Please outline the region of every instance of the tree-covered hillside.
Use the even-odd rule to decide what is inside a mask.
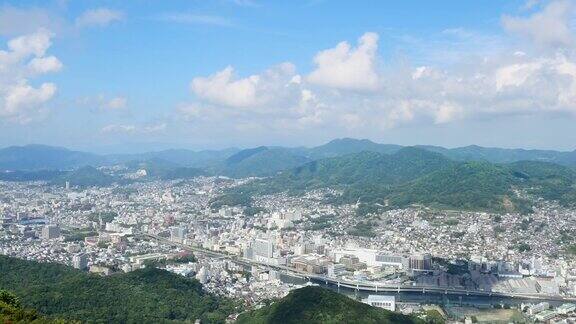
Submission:
[[[87,187],[98,186],[108,186],[119,180],[114,177],[106,174],[99,170],[93,167],[89,166],[85,166],[68,173],[56,178],[52,182],[53,184],[62,186],[65,182],[69,182],[71,186]]]
[[[36,310],[23,308],[19,298],[15,295],[5,290],[0,290],[0,323],[8,324],[15,323],[53,324],[57,324],[76,323],[76,321],[67,321],[60,319],[48,319],[39,314]]]
[[[291,291],[287,296],[272,304],[253,311],[241,314],[236,323],[243,324],[285,324],[298,323],[318,324],[355,323],[359,324],[378,323],[384,324],[403,323],[424,323],[419,319],[367,305],[330,290],[323,288],[311,286]]]
[[[404,206],[412,204],[421,204],[429,206],[444,208],[453,208],[469,210],[512,211],[521,207],[511,191],[515,180],[513,175],[506,167],[483,162],[468,162],[456,164],[446,169],[439,170],[413,181],[404,184],[392,190],[387,197],[393,206]]]
[[[508,165],[509,168],[517,178],[521,180],[522,186],[526,191],[544,199],[557,201],[564,205],[572,205],[576,204],[576,170],[572,168],[552,163],[531,161],[520,161]]]
[[[305,155],[314,160],[340,156],[357,153],[365,151],[389,154],[393,154],[403,147],[399,145],[389,144],[379,144],[366,139],[340,138],[342,139],[335,139],[325,144],[312,148],[301,150],[301,154]]]
[[[280,148],[258,147],[258,148],[243,150],[227,158],[222,165],[213,167],[213,172],[217,174],[222,174],[233,177],[266,176],[274,175],[279,171],[289,169],[303,164],[311,160],[301,155],[294,154],[289,150],[284,148]]]
[[[287,191],[293,192],[328,187],[340,187],[350,189],[358,189],[372,187],[383,189],[388,188],[393,185],[408,181],[442,168],[450,166],[452,162],[439,154],[413,148],[405,148],[392,155],[372,152],[364,152],[310,162],[294,169],[285,171],[278,175],[265,180],[255,182],[241,189],[251,192],[260,193]],[[362,197],[351,197],[356,199]],[[362,191],[367,193],[367,189]]]
[[[200,283],[193,279],[188,279],[166,271],[153,268],[147,268],[129,273],[102,277],[90,274],[57,264],[46,264],[0,256],[0,288],[12,291],[22,298],[22,305],[34,309],[47,316],[87,322],[120,323],[156,323],[172,321],[194,321],[198,318],[207,323],[221,323],[235,310],[232,301],[214,296],[203,291]]]
[[[440,154],[419,148],[406,147],[391,155],[372,152],[364,152],[310,162],[272,177],[250,183],[232,190],[221,198],[216,199],[222,206],[226,201],[240,203],[248,201],[237,197],[250,197],[256,194],[265,194],[285,191],[294,194],[317,188],[333,188],[342,190],[343,194],[335,199],[335,202],[351,203],[358,202],[383,206],[400,207],[416,204],[447,209],[460,209],[505,212],[527,212],[531,210],[526,198],[521,198],[516,194],[517,190],[550,200],[555,200],[567,205],[576,203],[576,172],[571,168],[545,162],[528,161],[509,164],[494,164],[487,162],[459,162],[450,160]]]

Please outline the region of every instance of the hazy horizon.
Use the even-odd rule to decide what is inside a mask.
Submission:
[[[315,144],[301,145],[292,145],[270,144],[263,143],[250,146],[227,146],[205,147],[196,147],[173,143],[126,143],[115,145],[97,146],[99,145],[85,146],[67,146],[55,144],[33,143],[29,143],[18,145],[1,146],[0,149],[16,146],[21,147],[34,145],[38,145],[63,148],[74,151],[80,151],[102,155],[113,154],[135,154],[168,150],[187,150],[200,152],[201,151],[219,151],[231,149],[241,150],[254,148],[262,146],[267,147],[302,148],[312,148],[324,145],[332,141],[345,139],[362,140],[368,140],[374,143],[388,145],[396,145],[408,147],[413,146],[430,146],[441,147],[451,149],[473,146],[479,146],[484,148],[534,150],[547,150],[561,152],[569,152],[576,151],[576,149],[570,150],[539,148],[492,146],[485,146],[476,144],[472,144],[457,146],[448,146],[423,143],[402,144],[396,143],[380,142],[364,138],[354,138],[347,137],[343,138],[336,138]]]

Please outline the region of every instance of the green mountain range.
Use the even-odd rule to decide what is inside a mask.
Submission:
[[[214,206],[234,204],[250,204],[252,195],[286,191],[295,194],[318,188],[333,188],[343,190],[343,195],[334,198],[334,202],[359,203],[388,207],[402,207],[414,204],[451,209],[529,212],[530,206],[526,199],[518,197],[516,189],[549,200],[556,200],[567,206],[576,202],[575,171],[576,153],[538,150],[519,150],[488,148],[474,146],[452,149],[430,146],[407,147],[379,144],[367,140],[339,139],[314,148],[259,147],[245,150],[211,151],[194,152],[183,150],[163,151],[140,155],[149,159],[122,161],[128,172],[144,169],[148,175],[138,181],[160,179],[167,180],[188,179],[203,175],[223,175],[233,177],[268,177],[237,189],[213,201]],[[74,186],[106,186],[127,181],[116,175],[107,174],[91,166],[84,166],[71,171],[60,171],[37,169],[0,172],[0,180],[17,181],[44,180],[61,186],[67,180]],[[82,164],[92,157],[94,163],[102,163],[108,159],[121,160],[120,156],[98,156],[42,146],[0,149],[0,169],[4,163],[14,164],[21,156],[24,166],[39,166],[29,163],[36,150],[39,160],[47,154],[50,167],[56,163],[56,156],[60,156],[65,166],[69,166],[72,160]],[[196,167],[192,161],[196,153],[203,167]],[[136,155],[124,155],[127,159]]]
[[[395,324],[425,323],[420,319],[381,309],[356,301],[338,293],[324,288],[310,286],[291,291],[287,296],[272,304],[253,311],[241,314],[237,320],[238,324],[298,324],[305,323],[314,324],[349,323],[366,324],[370,323]]]
[[[44,145],[11,146],[0,150],[0,170],[41,170],[45,169],[62,170],[69,170],[84,166],[100,166],[130,163],[134,161],[163,160],[182,167],[199,168],[233,176],[272,174],[278,171],[294,167],[310,161],[358,153],[365,151],[392,154],[402,149],[400,145],[376,143],[366,139],[341,138],[333,140],[325,144],[314,147],[260,147],[241,150],[234,148],[219,150],[211,150],[195,151],[183,149],[174,149],[134,154],[116,154],[100,155]],[[437,152],[455,161],[483,161],[495,163],[509,163],[526,160],[531,161],[549,162],[570,166],[576,166],[576,151],[566,152],[547,150],[508,149],[480,147],[475,145],[450,149],[437,146],[417,146],[428,151]]]

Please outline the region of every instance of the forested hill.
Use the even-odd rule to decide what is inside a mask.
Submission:
[[[363,186],[374,186],[386,189],[392,185],[406,182],[440,169],[451,166],[453,162],[439,154],[416,148],[405,148],[392,155],[367,151],[338,157],[313,161],[296,168],[288,170],[268,179],[255,183],[254,186],[259,188],[262,192],[267,192],[307,190],[332,186],[337,187],[341,186],[349,188]]]
[[[9,290],[21,298],[22,305],[27,308],[32,308],[49,317],[55,317],[86,322],[117,323],[157,323],[173,321],[184,321],[193,322],[197,319],[201,319],[203,323],[223,323],[228,315],[235,311],[232,301],[214,296],[203,291],[200,283],[166,271],[153,268],[148,268],[128,273],[102,277],[83,272],[58,264],[39,263],[12,258],[0,255],[0,289]]]
[[[520,189],[536,196],[551,200],[557,200],[566,205],[576,203],[576,172],[571,168],[545,162],[528,161],[509,164],[495,164],[487,162],[466,162],[452,161],[440,154],[419,148],[406,147],[393,154],[365,152],[338,157],[314,161],[267,179],[260,180],[235,189],[230,193],[236,196],[273,193],[286,191],[295,195],[309,189],[324,188],[335,188],[343,191],[343,195],[335,198],[335,202],[353,203],[357,202],[394,207],[403,207],[413,204],[419,204],[441,208],[507,212],[528,212],[530,206],[526,200],[518,197],[513,190]]]
[[[292,291],[285,297],[271,305],[240,315],[236,323],[243,324],[293,324],[297,324],[355,323],[362,324],[366,323],[397,324],[425,323],[419,319],[367,305],[340,294],[324,288],[310,286]]]
[[[19,298],[15,295],[5,290],[0,290],[0,323],[8,324],[15,323],[53,324],[60,324],[75,323],[77,322],[67,321],[60,319],[49,319],[39,314],[36,310],[23,308]]]
[[[279,171],[289,169],[303,164],[311,160],[301,155],[291,153],[290,149],[280,148],[257,147],[259,148],[243,150],[229,157],[220,165],[213,167],[214,174],[222,174],[233,177],[264,176],[273,175]]]

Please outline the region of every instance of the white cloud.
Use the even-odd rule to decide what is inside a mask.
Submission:
[[[573,3],[569,0],[557,0],[551,2],[541,11],[535,13],[528,17],[521,17],[503,16],[502,21],[503,26],[508,32],[525,37],[537,46],[541,48],[554,48],[570,46],[574,45],[574,35],[570,28],[570,20],[574,13],[574,8]]]
[[[51,45],[52,33],[44,29],[40,29],[34,33],[22,36],[9,40],[7,46],[9,50],[0,50],[0,119],[22,123],[26,123],[36,119],[44,109],[44,105],[57,93],[57,86],[49,82],[45,82],[36,87],[30,84],[31,78],[47,73],[60,71],[62,64],[55,56],[44,56]]]
[[[8,47],[11,52],[5,55],[11,54],[18,59],[24,58],[30,55],[33,55],[37,57],[42,57],[50,46],[52,46],[51,39],[54,35],[49,31],[45,29],[39,29],[37,32],[30,34],[22,36],[9,40]]]
[[[307,78],[309,82],[319,85],[340,89],[351,90],[374,90],[378,88],[379,82],[378,72],[376,70],[376,57],[378,45],[378,35],[375,33],[366,33],[359,39],[357,48],[352,48],[348,42],[341,42],[334,48],[322,51],[315,56],[314,61],[317,66],[315,70],[310,73]]]
[[[234,70],[230,65],[223,70],[211,76],[205,78],[201,77],[193,79],[191,86],[192,91],[199,97],[219,104],[238,107],[244,107],[256,104],[256,86],[260,80],[259,76],[255,75],[242,79],[234,80]]]
[[[511,35],[494,37],[459,28],[448,29],[436,36],[431,36],[432,44],[421,44],[423,49],[461,42],[461,46],[495,47],[480,53],[473,50],[463,51],[457,46],[458,55],[447,54],[449,63],[437,60],[412,66],[406,59],[399,64],[388,64],[377,57],[378,35],[371,33],[363,34],[355,48],[346,42],[339,43],[336,47],[319,52],[314,58],[315,66],[307,76],[299,76],[292,65],[286,68],[273,67],[263,73],[237,78],[232,66],[207,77],[195,78],[190,85],[198,101],[181,107],[179,113],[199,132],[214,134],[214,129],[236,129],[246,136],[252,135],[256,138],[271,134],[281,134],[288,137],[299,134],[334,134],[330,136],[379,134],[392,128],[411,126],[441,125],[469,120],[487,120],[505,118],[509,116],[565,116],[576,117],[576,52],[572,45],[573,32],[565,29],[568,17],[560,9],[569,9],[565,1],[556,1],[540,8],[528,18],[504,18],[503,22],[508,31],[524,35],[529,43],[511,41]]]
[[[48,57],[37,57],[33,59],[28,63],[28,67],[30,68],[32,72],[38,74],[42,74],[52,72],[59,72],[63,65],[57,58],[53,56]]]
[[[437,110],[435,114],[435,123],[440,124],[451,122],[461,117],[463,113],[463,108],[458,105],[454,103],[446,102],[439,105]]]
[[[110,9],[106,8],[89,9],[83,13],[76,19],[75,23],[78,28],[91,27],[95,26],[98,27],[103,27],[107,26],[113,22],[120,21],[124,19],[124,14],[120,11]]]
[[[501,90],[507,86],[513,86],[518,87],[525,83],[528,78],[536,71],[541,68],[541,62],[529,62],[527,63],[520,63],[508,65],[498,68],[495,73],[496,82],[496,86],[497,90]]]
[[[192,91],[197,97],[210,103],[232,107],[257,109],[265,105],[269,105],[276,101],[283,99],[293,93],[291,89],[295,75],[295,67],[290,63],[284,63],[267,70],[261,74],[253,75],[243,78],[236,78],[234,74],[234,69],[230,66],[208,77],[198,77],[193,79],[190,86]]]

